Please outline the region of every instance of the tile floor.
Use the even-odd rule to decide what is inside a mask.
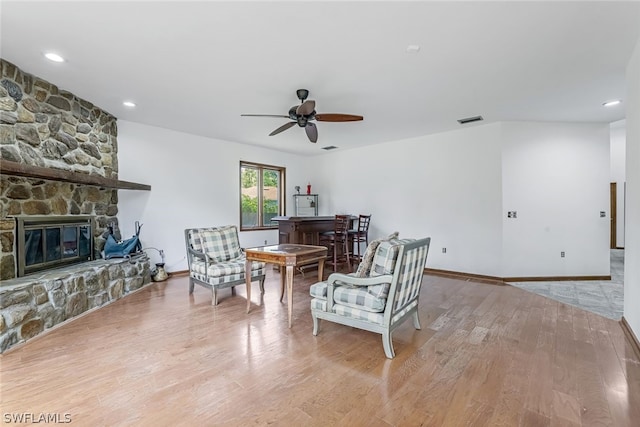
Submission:
[[[614,320],[620,320],[623,313],[623,303],[624,293],[623,289],[624,261],[624,250],[615,249],[611,251],[611,281],[570,281],[548,282],[513,282],[508,284],[573,306],[581,308]]]

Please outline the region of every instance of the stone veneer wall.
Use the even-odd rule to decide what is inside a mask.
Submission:
[[[37,335],[49,328],[81,314],[85,311],[105,305],[137,289],[150,282],[149,260],[145,255],[133,261],[119,260],[100,260],[21,278],[11,280],[9,286],[0,287],[0,307],[2,311],[0,318],[0,353]]]
[[[3,159],[25,164],[59,169],[117,179],[117,118],[90,103],[44,80],[24,72],[14,65],[0,58],[0,154]],[[1,243],[0,280],[5,280],[15,277],[16,263],[14,253],[14,215],[93,215],[96,220],[94,224],[94,252],[99,255],[104,245],[103,235],[108,224],[113,222],[117,225],[118,201],[117,190],[85,185],[2,175],[0,183],[0,239]]]

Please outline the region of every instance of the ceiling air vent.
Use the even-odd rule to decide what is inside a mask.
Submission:
[[[465,124],[478,121],[482,121],[484,117],[480,116],[472,116],[474,117],[470,117],[456,120],[461,124]]]
[[[327,150],[327,151],[336,149],[339,147],[333,146],[325,146],[327,147],[322,147],[323,150]]]

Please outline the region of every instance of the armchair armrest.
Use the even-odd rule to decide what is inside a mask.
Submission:
[[[327,280],[327,309],[330,313],[333,309],[334,301],[333,295],[336,282],[341,282],[347,285],[356,286],[368,286],[391,283],[393,279],[393,275],[386,275],[364,278],[359,278],[351,275],[340,273],[331,273]]]
[[[340,273],[331,273],[327,280],[327,283],[329,287],[333,286],[335,282],[342,282],[349,285],[356,286],[369,286],[388,283],[392,281],[393,275],[383,275],[372,277],[364,278],[354,277],[356,276]]]
[[[205,265],[204,270],[205,281],[208,280],[208,274],[209,266],[211,262],[210,258],[203,252],[197,251],[191,248],[188,248],[188,255],[187,259],[190,272],[191,274],[191,270],[192,256],[198,258],[204,260]]]
[[[202,253],[204,252],[197,251],[191,248],[188,248],[188,253],[198,258],[201,258],[206,260],[207,258],[206,254]]]

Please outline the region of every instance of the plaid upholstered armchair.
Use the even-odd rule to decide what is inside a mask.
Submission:
[[[235,286],[245,284],[245,267],[246,259],[239,243],[237,226],[232,225],[214,228],[191,228],[185,230],[185,239],[190,280],[189,287],[189,294],[194,292],[194,283],[212,289],[212,305],[218,305],[218,295],[217,290],[232,287],[232,294],[235,294]],[[252,262],[251,281],[259,280],[261,292],[264,293],[265,263]]]
[[[430,242],[430,237],[418,240],[408,239],[401,240],[397,239],[371,242],[356,273],[350,274],[332,273],[326,281],[317,283],[311,286],[311,311],[313,319],[313,334],[318,336],[320,319],[326,320],[381,334],[386,357],[391,359],[395,356],[391,336],[394,329],[411,317],[415,328],[420,329],[418,313],[418,300]]]

